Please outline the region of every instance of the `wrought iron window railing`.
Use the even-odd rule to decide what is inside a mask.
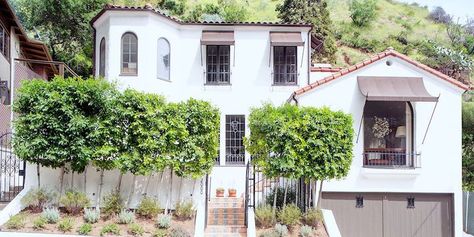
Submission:
[[[388,149],[366,149],[363,155],[363,166],[367,168],[420,168],[421,164],[420,159],[420,154],[408,153],[402,150]]]

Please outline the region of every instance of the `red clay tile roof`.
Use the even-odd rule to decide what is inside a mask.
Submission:
[[[390,48],[385,51],[377,54],[371,58],[364,61],[351,66],[347,68],[342,69],[333,74],[322,79],[312,83],[306,86],[295,91],[290,98],[303,94],[317,87],[326,83],[334,80],[352,72],[371,64],[389,56],[396,57],[405,61],[415,66],[432,74],[437,77],[450,83],[464,90],[469,90],[470,86],[463,83],[436,70],[414,60]]]
[[[344,68],[341,67],[311,67],[311,72],[338,72]]]
[[[169,19],[170,20],[179,24],[186,25],[238,25],[261,26],[286,26],[307,27],[312,27],[312,24],[302,23],[293,23],[271,22],[232,22],[210,21],[185,21],[175,17],[167,14],[164,12],[154,8],[150,4],[146,4],[144,7],[124,6],[106,4],[102,10],[91,20],[91,25],[107,11],[111,10],[120,11],[149,11]]]

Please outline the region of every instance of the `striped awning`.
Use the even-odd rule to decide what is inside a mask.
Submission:
[[[271,45],[274,46],[303,46],[304,44],[300,32],[270,32],[270,37]]]
[[[204,31],[202,32],[201,43],[203,45],[233,45],[235,44],[234,33],[233,31]]]
[[[362,94],[366,97],[367,101],[400,101],[423,102],[437,102],[439,98],[429,94],[424,85],[422,77],[385,77],[363,76],[359,76],[357,79],[359,88]]]

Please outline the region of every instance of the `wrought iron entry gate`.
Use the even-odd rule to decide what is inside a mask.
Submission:
[[[260,205],[269,204],[273,203],[273,198],[275,194],[275,190],[278,190],[277,198],[279,203],[284,202],[282,197],[285,189],[287,190],[288,197],[287,198],[287,203],[295,203],[301,210],[305,211],[312,206],[312,194],[310,184],[305,182],[304,179],[291,180],[282,177],[276,178],[270,178],[266,177],[261,170],[257,167],[248,163],[246,169],[246,191],[245,200],[246,208],[254,208]]]
[[[13,152],[12,147],[12,132],[8,132],[0,135],[0,202],[9,202],[24,188],[26,163],[18,158],[16,156]]]

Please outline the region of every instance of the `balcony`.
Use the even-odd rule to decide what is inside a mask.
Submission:
[[[398,148],[366,148],[363,154],[363,168],[374,168],[397,169],[411,169],[420,168],[421,164],[419,154],[409,153],[404,149]]]

